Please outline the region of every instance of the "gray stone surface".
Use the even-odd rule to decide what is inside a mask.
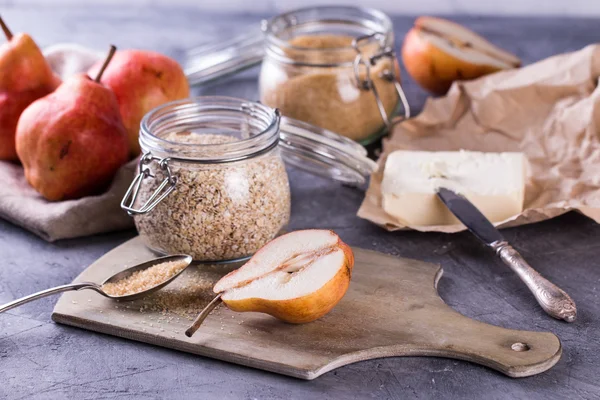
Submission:
[[[600,313],[599,226],[579,215],[572,214],[539,224],[506,230],[506,237],[517,246],[535,268],[570,293],[579,306],[579,319],[571,325],[547,318],[522,283],[469,234],[427,234],[412,232],[389,233],[354,216],[364,194],[357,190],[344,187],[291,170],[293,197],[292,229],[323,227],[334,229],[351,245],[442,264],[445,272],[438,288],[442,297],[459,312],[482,321],[510,328],[555,332],[565,346],[562,358],[549,372],[533,377],[513,380],[491,370],[465,362],[439,358],[392,358],[356,363],[308,382],[55,324],[49,319],[56,298],[47,298],[0,315],[0,399],[116,398],[141,399],[180,398],[259,399],[354,398],[474,398],[587,399],[600,398],[597,376],[600,371],[598,330]],[[155,49],[176,56],[192,44],[240,30],[260,17],[245,15],[206,15],[192,9],[62,6],[17,6],[18,2],[3,2],[2,15],[16,31],[29,30],[43,46],[66,40],[104,49],[111,42],[123,48],[132,46]],[[133,236],[136,232],[123,232],[49,244],[6,222],[0,221],[0,302],[70,281],[97,257]],[[527,64],[556,53],[579,49],[597,39],[598,20],[534,19],[501,19],[466,17],[457,19],[521,56]],[[256,71],[200,91],[256,98]],[[406,82],[411,103],[418,111],[427,96],[410,81]],[[413,18],[394,18],[399,39],[407,31]]]

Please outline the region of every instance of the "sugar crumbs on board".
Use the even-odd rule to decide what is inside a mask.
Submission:
[[[103,291],[112,296],[122,296],[136,294],[152,288],[168,280],[183,270],[189,264],[184,260],[177,260],[158,264],[144,270],[136,271],[129,276],[115,282],[105,283],[102,287]]]
[[[191,267],[184,271],[179,278],[164,288],[141,299],[135,302],[136,308],[142,313],[152,313],[157,316],[155,327],[165,326],[171,322],[176,323],[180,316],[186,320],[193,320],[202,309],[214,298],[215,294],[212,290],[214,284],[223,274],[222,267],[215,266],[203,265],[202,268]],[[213,312],[213,316],[220,314],[218,309]]]

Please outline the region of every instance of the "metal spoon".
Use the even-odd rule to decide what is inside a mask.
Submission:
[[[0,307],[0,313],[37,299],[58,293],[75,290],[91,289],[108,298],[116,300],[124,300],[126,301],[138,299],[162,288],[179,276],[192,262],[192,257],[188,255],[174,255],[162,257],[145,262],[126,269],[111,276],[100,284],[89,282],[75,283],[59,286],[35,293],[13,301],[1,306]],[[184,261],[188,264],[182,270],[168,279],[149,289],[132,294],[119,296],[112,296],[103,291],[102,286],[107,283],[119,281],[128,277],[135,272],[146,269],[164,262],[177,261],[180,260]]]

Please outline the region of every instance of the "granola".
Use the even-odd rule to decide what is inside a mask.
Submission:
[[[198,164],[170,162],[170,169],[177,178],[176,188],[149,213],[133,217],[138,231],[149,247],[161,253],[174,254],[188,254],[198,261],[219,261],[240,259],[251,255],[273,238],[287,225],[290,217],[290,190],[285,166],[276,148],[269,153],[242,161],[220,164]],[[171,134],[164,139],[186,143],[209,144],[220,144],[236,139],[223,135]],[[153,172],[156,178],[146,178],[138,196],[140,204],[146,201],[164,178],[164,174],[159,170]]]

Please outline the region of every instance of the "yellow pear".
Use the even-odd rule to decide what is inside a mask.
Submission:
[[[419,17],[415,22],[414,26],[406,35],[402,49],[402,57],[404,65],[411,76],[420,86],[434,94],[445,94],[454,81],[475,79],[484,75],[503,70],[519,67],[521,63],[520,59],[508,52],[499,48],[474,32],[460,25],[448,20],[432,17]]]

